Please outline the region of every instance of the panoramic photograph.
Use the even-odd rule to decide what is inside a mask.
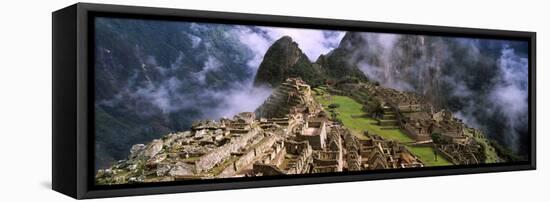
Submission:
[[[96,185],[111,185],[287,175],[352,172],[367,173],[374,170],[393,170],[430,167],[470,166],[528,161],[530,148],[528,105],[528,42],[521,41],[443,36],[295,28],[103,17],[95,17],[94,52],[95,97],[94,172]]]

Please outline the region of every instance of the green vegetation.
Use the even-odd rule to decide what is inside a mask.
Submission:
[[[432,133],[431,136],[432,139],[435,144],[452,144],[452,140],[448,138],[443,137],[440,133]]]
[[[180,160],[183,162],[189,162],[187,163],[191,162],[194,162],[199,160],[201,158],[198,156],[195,157],[191,157]]]
[[[327,107],[332,109],[340,107],[341,106],[337,103],[332,103],[334,104],[327,105],[329,106]]]
[[[306,83],[312,87],[315,87],[323,84],[326,77],[323,75],[318,65],[312,65],[309,61],[309,60],[305,54],[303,54],[294,66],[290,67],[288,71],[288,76],[284,77],[284,79],[288,78],[289,77],[298,77],[303,79]]]
[[[313,91],[315,95],[321,96],[325,94],[326,93],[326,89],[323,87],[324,88],[319,87],[317,88],[313,88]]]
[[[363,109],[364,111],[370,114],[376,114],[378,115],[383,114],[383,110],[380,103],[377,101],[373,99],[364,99],[366,100],[364,104]]]
[[[433,133],[432,132],[431,137],[434,143],[439,144],[440,144],[442,140],[441,140],[442,138],[440,133]]]
[[[271,45],[271,46],[267,51],[256,75],[255,81],[255,85],[265,84],[269,84],[274,87],[285,81],[287,78],[294,77],[300,78],[313,87],[315,87],[323,84],[326,78],[325,73],[324,75],[321,68],[319,65],[311,63],[306,55],[302,52],[297,43],[293,41],[290,37],[282,37]],[[290,53],[298,53],[296,54],[288,54]]]
[[[362,105],[351,98],[344,96],[332,96],[328,97],[323,97],[325,98],[318,97],[318,101],[325,106],[329,106],[331,104],[337,104],[341,107],[333,109],[336,112],[337,116],[347,128],[351,130],[354,135],[361,139],[365,139],[367,137],[363,135],[363,131],[368,131],[379,135],[385,138],[390,139],[396,140],[403,143],[411,142],[414,141],[410,138],[399,129],[381,129],[384,128],[376,124],[377,122],[376,120],[365,116],[365,114],[362,110]]]
[[[438,154],[437,155],[437,161],[434,157],[434,150],[432,147],[422,146],[407,146],[407,149],[420,158],[421,161],[427,166],[443,166],[452,165],[452,163],[447,160],[442,156]]]
[[[354,56],[350,51],[338,48],[332,51],[328,56],[324,55],[320,56],[315,63],[319,64],[324,71],[327,77],[333,79],[338,80],[342,79],[350,81],[366,81],[367,79],[364,73],[355,65],[350,63],[350,59]]]
[[[318,89],[314,89],[316,92],[319,91],[323,92],[322,96],[316,96],[316,99],[324,106],[328,106],[332,104],[337,104],[341,107],[330,109],[332,114],[336,114],[336,120],[338,120],[356,136],[360,139],[368,139],[363,133],[365,131],[379,135],[384,138],[395,140],[401,143],[406,144],[414,141],[399,129],[383,129],[384,127],[377,125],[377,121],[375,119],[365,116],[365,112],[362,110],[363,106],[350,97],[342,96],[328,96],[324,90]],[[407,146],[408,149],[415,155],[419,157],[421,161],[425,163],[426,166],[437,166],[452,165],[443,156],[437,155],[437,161],[435,161],[433,148],[429,147],[425,147]]]
[[[495,150],[498,155],[499,156],[503,158],[506,162],[516,162],[522,159],[522,158],[517,155],[512,151],[506,148],[494,140],[489,140],[490,144]]]
[[[465,134],[469,136],[474,138],[477,143],[479,143],[482,148],[484,152],[485,159],[485,163],[497,163],[502,161],[502,157],[501,159],[498,154],[496,149],[486,137],[478,131],[478,134],[473,134],[471,133],[476,133],[475,130],[471,130],[467,129],[469,130],[465,130]]]

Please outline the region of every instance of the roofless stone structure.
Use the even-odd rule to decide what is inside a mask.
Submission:
[[[339,124],[331,121],[321,113],[325,109],[314,99],[309,85],[297,78],[290,78],[281,84],[255,113],[249,112],[239,113],[230,119],[224,118],[217,120],[200,120],[193,123],[190,131],[180,132],[169,134],[146,145],[133,145],[129,158],[116,162],[111,168],[98,170],[96,176],[96,182],[100,184],[117,184],[234,177],[300,174],[400,168],[417,167],[425,165],[402,145],[393,141],[388,141],[378,136],[372,135],[366,140],[358,140],[350,131]]]

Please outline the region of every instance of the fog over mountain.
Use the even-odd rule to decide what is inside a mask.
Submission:
[[[104,167],[112,161],[126,157],[131,145],[146,142],[172,131],[187,130],[190,126],[192,121],[198,119],[216,119],[226,116],[232,116],[238,112],[255,110],[271,94],[271,89],[263,87],[253,87],[252,82],[266,51],[273,42],[284,35],[290,35],[301,43],[300,47],[304,49],[311,59],[336,47],[345,33],[268,27],[257,27],[201,23],[105,18],[98,18],[95,23],[96,27],[95,71],[96,75],[96,167]]]
[[[350,50],[352,55],[348,62],[350,66],[356,65],[370,79],[378,82],[382,85],[404,91],[412,91],[424,96],[437,107],[449,109],[471,126],[484,130],[489,136],[499,141],[518,153],[525,151],[528,139],[528,115],[528,72],[527,43],[514,41],[479,39],[372,33],[349,33],[341,44],[340,48]]]
[[[448,108],[474,126],[486,130],[488,135],[519,151],[527,125],[527,48],[525,44],[514,42],[473,39],[454,39],[450,38],[368,33],[362,34],[344,32],[256,26],[247,26],[167,21],[99,18],[95,22],[96,128],[96,168],[105,167],[115,160],[125,158],[133,144],[144,143],[173,131],[187,130],[194,119],[216,119],[244,111],[254,111],[273,91],[269,87],[252,85],[259,67],[272,44],[284,36],[289,36],[306,56],[309,62],[331,78],[358,73],[385,86],[408,91],[414,91],[429,98],[436,105]]]

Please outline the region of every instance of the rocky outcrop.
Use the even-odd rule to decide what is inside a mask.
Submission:
[[[257,86],[266,85],[276,87],[290,77],[299,77],[309,84],[314,86],[322,83],[324,77],[319,66],[316,64],[311,63],[307,56],[302,51],[297,43],[293,41],[291,37],[287,36],[284,36],[273,43],[271,47],[267,51],[261,64],[260,65],[253,84]]]
[[[240,149],[245,147],[249,142],[253,141],[253,138],[257,137],[259,131],[255,128],[248,132],[228,143],[215,149],[201,157],[196,163],[196,170],[199,172],[205,171],[210,169],[221,163],[225,160],[231,157],[231,153],[237,152]]]
[[[193,175],[194,173],[194,168],[192,165],[182,162],[177,162],[174,167],[170,170],[169,171],[169,175],[174,176],[186,176]]]
[[[409,134],[421,134],[429,142],[433,127],[415,119],[423,118],[417,112],[428,109],[422,105],[423,101],[407,94],[380,84],[386,81],[368,82],[363,71],[356,65],[367,64],[393,71],[378,71],[386,75],[396,74],[388,79],[396,78],[400,81],[409,81],[391,68],[411,68],[417,50],[409,50],[412,56],[400,57],[392,61],[395,65],[388,65],[377,51],[383,48],[377,38],[369,38],[359,33],[347,33],[338,47],[326,55],[321,55],[313,64],[290,37],[286,36],[276,41],[267,51],[256,75],[255,86],[268,85],[274,87],[273,93],[254,113],[250,112],[240,113],[232,119],[223,118],[218,121],[209,120],[195,121],[189,131],[169,135],[145,145],[139,144],[132,146],[128,158],[117,162],[107,169],[97,170],[96,179],[97,184],[117,184],[231,177],[332,172],[395,168],[424,167],[421,159],[415,156],[403,145],[366,133],[368,141],[358,138],[342,126],[341,120],[330,119],[321,113],[323,109],[313,96],[310,85],[328,84],[315,90],[321,91],[351,97],[364,104],[375,103],[375,108],[383,111],[375,115],[376,110],[372,110],[371,117],[377,118],[383,129],[402,129]],[[454,164],[475,164],[487,162],[485,153],[496,152],[488,143],[477,144],[482,135],[454,138],[452,144],[444,143],[435,146],[438,152]],[[396,42],[405,51],[411,44],[424,43],[423,38],[408,37]],[[449,132],[464,130],[446,121],[441,134],[448,136],[459,136]],[[410,131],[399,123],[409,123],[398,114],[406,113],[411,116]],[[319,124],[319,133],[313,124],[315,119],[321,119],[328,122]],[[325,131],[342,131],[325,138]],[[498,161],[499,157],[494,154],[493,161]]]
[[[163,147],[163,141],[160,139],[156,140],[155,140],[144,150],[144,154],[143,155],[150,158],[153,157],[160,152]]]
[[[103,185],[175,181],[182,180],[258,176],[341,172],[345,170],[358,170],[422,167],[422,163],[402,145],[379,138],[367,138],[374,141],[368,142],[359,140],[342,126],[331,121],[321,112],[323,108],[313,97],[310,86],[302,80],[295,78],[289,78],[277,88],[256,113],[242,112],[229,119],[195,121],[190,131],[172,133],[162,138],[154,140],[147,145],[137,144],[132,147],[128,158],[117,162],[107,169],[99,169],[96,174],[96,183]],[[327,137],[327,131],[331,131]]]
[[[338,47],[334,49],[326,55],[321,55],[315,62],[324,73],[327,78],[333,80],[338,80],[352,78],[363,80],[367,79],[365,75],[359,68],[357,64],[351,61],[355,60],[358,57],[362,57],[362,55],[354,53],[357,46],[363,43],[364,41],[360,34],[353,32],[348,32],[341,41]]]
[[[284,79],[292,77],[300,78],[313,87],[323,84],[328,80],[338,80],[352,78],[363,80],[367,79],[365,75],[353,61],[364,56],[356,54],[356,49],[360,45],[364,45],[365,40],[360,34],[352,32],[348,32],[342,40],[338,48],[334,49],[328,54],[319,56],[316,61],[312,63],[302,51],[297,43],[293,41],[291,37],[285,36],[276,41],[267,51],[257,73],[254,83],[256,85],[267,85],[274,87],[285,81]]]

